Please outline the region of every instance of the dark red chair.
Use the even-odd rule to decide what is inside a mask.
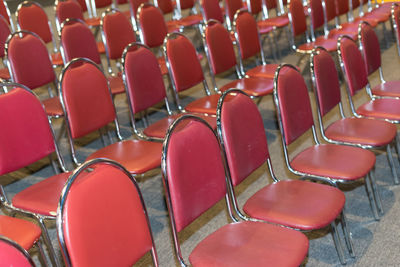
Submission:
[[[12,240],[0,235],[0,265],[5,266],[31,267],[35,266],[34,262],[33,261],[28,252],[17,243]]]
[[[163,149],[163,155],[162,168],[165,191],[173,234],[176,256],[182,266],[186,265],[186,256],[182,256],[178,233],[182,231],[197,218],[216,204],[225,197],[231,217],[234,218],[231,209],[226,184],[226,172],[224,168],[224,159],[221,153],[217,137],[212,128],[199,118],[186,115],[176,121],[170,126]],[[282,227],[261,222],[247,221],[240,221],[224,225],[200,241],[188,256],[191,266],[297,266],[301,264],[308,251],[308,240],[302,233]]]
[[[224,15],[221,9],[219,2],[219,0],[201,0],[200,3],[200,10],[201,10],[204,22],[205,23],[210,20],[212,19],[224,24]]]
[[[235,187],[241,183],[257,169],[267,162],[270,175],[273,179],[273,183],[261,188],[245,202],[243,208],[244,214],[237,205],[234,205],[236,214],[245,220],[256,219],[286,226],[301,231],[307,231],[319,229],[331,225],[333,238],[338,255],[342,264],[346,263],[336,228],[335,218],[341,217],[347,240],[350,240],[343,211],[345,203],[345,195],[338,189],[331,186],[296,180],[279,180],[274,174],[267,143],[262,117],[254,102],[240,90],[232,89],[222,95],[219,103],[217,115],[218,135],[227,160],[231,186],[227,186],[232,198],[236,204]],[[237,94],[230,99],[225,96]]]
[[[7,22],[12,31],[15,31],[15,28],[13,20],[11,18],[11,13],[8,7],[7,1],[3,0],[4,1],[0,1],[0,15],[4,17],[4,18]]]
[[[230,37],[230,33],[226,30],[222,24],[216,21],[209,21],[206,25],[203,35],[204,40],[203,41],[209,64],[212,83],[216,92],[222,92],[232,88],[241,89],[253,97],[261,97],[272,93],[273,89],[273,78],[255,78],[253,77],[249,78],[243,77],[240,71],[240,67],[237,63],[234,47]],[[216,75],[230,71],[235,68],[238,79],[227,83],[221,87],[218,87],[215,77]]]
[[[316,135],[315,126],[307,87],[303,78],[299,71],[292,66],[284,63],[277,71],[275,82],[274,97],[278,115],[278,119],[282,137],[282,141],[286,163],[289,170],[295,174],[328,181],[335,184],[352,182],[361,179],[365,177],[365,184],[373,213],[376,220],[379,220],[377,204],[379,197],[379,193],[376,189],[375,180],[370,178],[370,173],[374,166],[376,161],[375,155],[370,151],[355,147],[332,144],[324,144],[320,143]],[[289,155],[288,147],[301,136],[311,129],[315,145],[310,146],[293,156]]]
[[[52,28],[47,15],[42,7],[39,3],[32,1],[25,1],[18,5],[16,13],[16,18],[18,25],[18,30],[23,30],[30,31],[35,33],[47,44],[51,42],[52,44],[53,52],[51,55],[52,62],[54,66],[58,66],[63,65],[62,58],[57,46]]]
[[[66,266],[132,266],[147,253],[151,253],[154,265],[158,266],[157,256],[146,208],[138,185],[133,176],[121,165],[116,162],[104,159],[94,159],[77,168],[66,183],[60,198],[57,216],[57,224],[58,236],[61,246]],[[109,212],[102,212],[109,207]]]
[[[397,50],[399,57],[400,55],[400,14],[400,9],[398,4],[397,3],[393,3],[391,10],[391,19],[393,27],[394,33],[396,40]]]
[[[181,112],[175,113],[170,109],[168,101],[162,73],[155,56],[148,47],[137,43],[130,43],[125,49],[123,53],[122,60],[123,76],[130,109],[131,120],[135,134],[145,140],[160,141],[164,140],[168,127],[174,120],[183,115]],[[135,118],[136,116],[144,113],[145,118],[144,122],[149,122],[146,111],[164,100],[168,115],[162,119],[152,123],[147,123],[144,128],[140,130]],[[216,122],[214,117],[206,116],[198,114],[216,129]]]
[[[0,17],[0,58],[2,59],[4,67],[0,69],[0,79],[4,81],[10,80],[11,77],[5,62],[5,44],[8,37],[11,33],[11,31],[9,25],[5,19],[1,14]]]

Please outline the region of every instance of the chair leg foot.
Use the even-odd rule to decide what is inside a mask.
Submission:
[[[348,228],[347,219],[345,215],[345,211],[343,210],[341,214],[341,223],[343,232],[345,239],[346,245],[348,249],[350,256],[354,258],[356,257],[354,247],[352,240],[352,235]]]
[[[46,267],[49,266],[48,261],[47,263],[47,259],[44,252],[43,246],[40,240],[38,240],[36,244],[38,248],[40,256],[41,259],[43,263]]]
[[[344,255],[343,249],[341,244],[337,230],[336,222],[334,221],[332,222],[331,223],[331,227],[332,235],[335,247],[340,261],[342,265],[345,265],[347,263],[345,258]]]

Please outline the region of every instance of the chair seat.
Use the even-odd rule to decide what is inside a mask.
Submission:
[[[202,16],[198,14],[194,14],[196,15],[192,15],[184,17],[178,20],[178,23],[180,26],[187,27],[196,25],[202,22],[203,20]]]
[[[165,138],[166,133],[168,128],[175,120],[184,115],[189,113],[178,113],[180,114],[175,114],[164,118],[152,124],[143,131],[143,133],[147,136],[155,137],[160,138]],[[215,131],[217,127],[216,121],[216,117],[212,116],[206,116],[202,114],[192,114],[204,119]]]
[[[168,73],[168,67],[167,69],[165,58],[162,56],[157,58],[159,66],[160,66],[160,68],[162,75],[167,75]]]
[[[265,20],[260,21],[259,20],[258,25],[264,25],[273,26],[278,28],[287,26],[289,24],[289,20],[287,16],[278,16],[280,17],[275,17],[269,18]]]
[[[227,266],[231,267],[242,266],[299,266],[302,262],[306,255],[308,250],[308,239],[301,232],[281,227],[260,222],[241,222],[225,225],[207,237],[198,244],[189,256],[189,260],[193,266],[217,266],[222,267]]]
[[[338,40],[340,36],[345,35],[349,36],[349,37],[355,41],[357,41],[358,37],[358,32],[356,31],[353,32],[348,30],[342,29],[333,29],[329,31],[329,33],[328,38],[333,39],[334,39]]]
[[[274,78],[275,72],[279,65],[277,64],[265,64],[267,65],[263,65],[257,66],[245,72],[246,77],[261,78]]]
[[[193,101],[187,105],[186,104],[185,110],[189,112],[207,114],[212,115],[216,115],[216,111],[218,102],[220,95],[221,94],[214,94],[212,95],[203,97],[199,99]]]
[[[24,220],[3,215],[0,215],[0,235],[4,236],[14,241],[26,250],[31,249],[35,243],[39,240],[41,235],[41,231],[40,227],[33,223],[28,221]]]
[[[118,162],[124,166],[130,173],[135,174],[142,174],[148,171],[158,167],[161,163],[161,158],[162,144],[160,143],[141,140],[127,140],[115,143],[101,149],[100,149],[89,156],[85,161],[96,158],[107,158]]]
[[[43,100],[42,102],[44,106],[46,113],[48,116],[57,117],[63,116],[64,114],[60,101],[58,97],[54,97]]]
[[[347,180],[355,180],[364,177],[374,166],[376,159],[374,154],[370,151],[355,147],[330,144],[322,144],[320,145],[311,146],[294,157],[290,164],[293,169],[305,174],[310,174],[318,176],[328,177],[332,179]]]
[[[376,27],[378,25],[379,21],[377,19],[365,17],[358,17],[354,19],[354,22],[358,23],[362,21],[364,21],[368,22],[371,26],[372,27]]]
[[[257,219],[287,226],[304,231],[318,229],[322,228],[330,224],[341,212],[345,203],[345,196],[343,192],[334,187],[305,181],[293,180],[285,180],[268,185],[257,192],[246,202],[243,208],[246,213],[252,217]]]
[[[357,109],[357,113],[363,116],[367,117],[371,117],[379,119],[387,119],[395,121],[400,121],[400,99],[381,98],[383,99],[375,99],[374,101],[370,101],[362,105]]]
[[[10,80],[11,78],[9,73],[8,68],[1,68],[0,71],[0,79],[5,80]]]
[[[390,18],[390,13],[376,12],[369,12],[362,17],[365,19],[373,19],[378,21],[378,23],[385,22],[389,20]]]
[[[63,62],[62,57],[60,52],[56,52],[51,54],[51,58],[52,64],[58,66],[62,66],[63,64]]]
[[[113,95],[118,94],[124,93],[125,92],[125,88],[122,77],[120,76],[116,76],[112,75],[114,76],[110,76],[107,78],[109,82],[111,91]]]
[[[380,96],[399,97],[400,97],[400,80],[394,80],[392,81],[387,81],[372,88],[371,92],[372,90],[373,95]]]
[[[358,33],[358,23],[356,22],[348,22],[340,24],[339,29],[344,30],[342,31],[354,32]]]
[[[375,147],[384,146],[390,143],[395,138],[397,130],[396,126],[390,123],[383,121],[371,119],[363,118],[345,118],[332,123],[325,131],[325,135],[330,139],[343,142],[359,144],[373,146]]]
[[[335,39],[327,38],[320,36],[319,38],[318,36],[314,42],[305,43],[299,46],[297,50],[297,52],[302,53],[311,53],[311,52],[315,47],[320,46],[324,48],[329,52],[331,52],[336,51],[337,47],[337,42]]]
[[[97,42],[97,47],[98,51],[100,54],[104,54],[105,52],[105,47],[103,42]]]
[[[248,95],[256,97],[264,96],[270,94],[272,94],[274,86],[274,82],[272,78],[271,79],[257,78],[245,78],[241,79],[235,80],[227,84],[220,88],[220,91],[224,92],[225,91],[231,88],[235,88],[240,89],[247,93]]]
[[[175,32],[179,32],[181,27],[181,26],[178,21],[174,20],[170,20],[172,21],[166,21],[167,29],[168,33]]]
[[[258,29],[260,34],[267,34],[275,30],[274,26],[268,25],[258,22],[257,25]]]
[[[21,191],[14,196],[12,200],[12,204],[17,208],[48,216],[56,216],[59,199],[63,188],[68,178],[71,173],[62,173],[43,180]]]
[[[100,26],[101,22],[101,19],[97,17],[93,18],[91,18],[85,19],[85,23],[89,26],[93,27]]]

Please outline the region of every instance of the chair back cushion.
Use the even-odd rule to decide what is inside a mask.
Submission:
[[[286,145],[290,144],[313,126],[313,118],[307,86],[306,85],[303,76],[296,70],[289,66],[285,66],[281,69],[277,79],[277,87],[274,93],[278,98],[284,136]]]
[[[115,111],[108,86],[108,82],[101,70],[93,64],[86,62],[80,65],[76,64],[70,65],[65,71],[62,77],[61,92],[64,103],[72,138],[79,138],[93,131],[97,130],[111,122],[115,119]]]
[[[95,0],[95,7],[97,8],[101,8],[111,6],[111,4],[114,2],[111,0]]]
[[[129,100],[131,104],[133,113],[138,113],[162,101],[166,96],[166,90],[164,84],[163,77],[156,57],[151,51],[143,47],[140,47],[134,50],[132,49],[126,54],[124,64],[124,72],[126,81],[127,89],[129,92]]]
[[[44,10],[37,4],[33,2],[29,2],[29,4],[22,4],[18,10],[18,14],[17,19],[21,29],[33,32],[39,35],[42,40],[46,43],[51,42],[53,37],[48,23],[48,18]]]
[[[5,45],[5,43],[8,37],[11,32],[9,24],[6,20],[1,14],[0,17],[0,58],[4,58],[5,54],[5,49],[4,51]]]
[[[157,6],[160,8],[164,15],[172,13],[174,10],[174,6],[172,2],[172,0],[156,0],[157,2]]]
[[[323,0],[325,4],[325,8],[327,20],[327,22],[329,22],[337,16],[336,1],[337,0]]]
[[[74,18],[83,20],[84,19],[81,5],[75,0],[65,0],[63,1],[58,1],[58,5],[56,7],[56,13],[58,21],[60,24],[68,18]]]
[[[261,51],[261,49],[259,37],[257,23],[253,16],[249,13],[245,11],[238,13],[235,22],[235,30],[238,36],[238,41],[240,48],[240,55],[242,59],[246,59],[259,54]]]
[[[10,26],[11,24],[11,23],[7,8],[5,4],[4,3],[5,0],[1,0],[3,1],[0,1],[0,15],[2,15],[5,19]]]
[[[41,103],[35,95],[21,88],[16,88],[8,93],[0,95],[0,122],[2,126],[0,133],[0,174],[2,175],[19,169],[35,162],[47,156],[55,151],[55,147],[53,137],[47,116]]]
[[[224,23],[223,15],[221,9],[219,5],[219,1],[217,0],[201,0],[200,3],[205,21],[207,21],[211,19],[214,19],[220,22],[220,23]]]
[[[166,154],[166,170],[170,195],[177,232],[182,230],[195,219],[223,198],[226,193],[225,173],[218,141],[212,130],[203,123],[196,121],[192,121],[183,126],[175,128],[175,131],[169,136]]]
[[[242,0],[224,0],[225,10],[226,14],[227,14],[230,21],[233,22],[234,17],[236,12],[240,9],[243,8],[243,4]]]
[[[226,98],[222,106],[220,121],[221,121],[221,131],[228,164],[233,184],[236,186],[251,174],[255,170],[263,164],[269,157],[268,149],[263,121],[260,113],[255,103],[246,95],[238,93],[234,98]]]
[[[218,23],[212,23],[207,26],[204,33],[207,49],[208,47],[209,58],[211,67],[214,74],[218,74],[226,71],[237,65],[235,53],[230,34],[222,24]]]
[[[368,74],[371,74],[377,70],[381,67],[381,57],[379,41],[377,36],[374,30],[369,24],[363,23],[362,25],[360,34],[361,38],[362,51],[366,68]]]
[[[336,10],[337,16],[346,15],[349,11],[349,0],[335,0],[336,6]]]
[[[31,34],[26,33],[22,33],[22,37],[15,33],[8,44],[8,59],[11,66],[11,71],[15,82],[23,84],[32,89],[45,85],[51,82],[55,81],[55,75],[49,55],[46,46],[41,39]]]
[[[179,1],[181,10],[185,10],[193,8],[195,4],[195,1],[193,0],[176,0],[177,2]]]
[[[129,0],[130,8],[132,9],[135,20],[136,18],[138,9],[141,4],[145,3],[149,3],[149,1],[147,0]]]
[[[162,45],[165,38],[168,32],[167,28],[162,11],[158,8],[152,5],[143,5],[140,11],[139,18],[140,29],[143,39],[143,43],[150,47],[158,47]]]
[[[310,0],[309,4],[311,8],[311,18],[313,29],[317,29],[323,26],[325,22],[324,19],[324,14],[323,10],[322,1],[320,0]]]
[[[306,32],[307,30],[306,18],[302,2],[301,0],[291,0],[289,4],[289,14],[291,18],[291,21],[292,33],[294,37],[302,34]]]

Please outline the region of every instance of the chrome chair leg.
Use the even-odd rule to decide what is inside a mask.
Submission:
[[[337,227],[335,221],[331,222],[331,227],[332,235],[335,247],[340,261],[343,266],[344,264],[345,266],[346,262],[344,255],[343,248],[341,244],[337,230]]]
[[[383,214],[383,207],[381,198],[376,182],[375,176],[373,172],[373,170],[372,169],[368,175],[370,176],[370,180],[372,187],[372,191],[374,195],[375,199],[376,205],[380,214]]]
[[[36,244],[38,248],[40,256],[42,260],[42,261],[46,267],[49,266],[48,261],[47,263],[47,259],[44,252],[43,246],[40,240],[38,240]]]
[[[377,220],[381,219],[379,217],[378,210],[376,205],[376,201],[374,195],[372,191],[370,179],[369,175],[368,175],[364,178],[365,182],[365,185],[367,193],[371,207],[375,220],[379,221]]]
[[[36,218],[38,221],[40,227],[41,227],[43,239],[49,252],[49,255],[51,260],[54,265],[55,266],[60,267],[62,266],[57,257],[55,250],[53,246],[47,229],[44,222],[44,218],[40,216],[36,216]]]
[[[392,151],[389,143],[387,146],[387,155],[389,164],[392,172],[394,184],[399,184],[399,180],[395,167],[393,157]]]
[[[351,257],[355,258],[356,255],[355,254],[354,246],[352,240],[352,235],[348,228],[347,220],[344,209],[343,208],[341,215],[341,223],[343,232],[345,239],[346,245],[351,256]]]

